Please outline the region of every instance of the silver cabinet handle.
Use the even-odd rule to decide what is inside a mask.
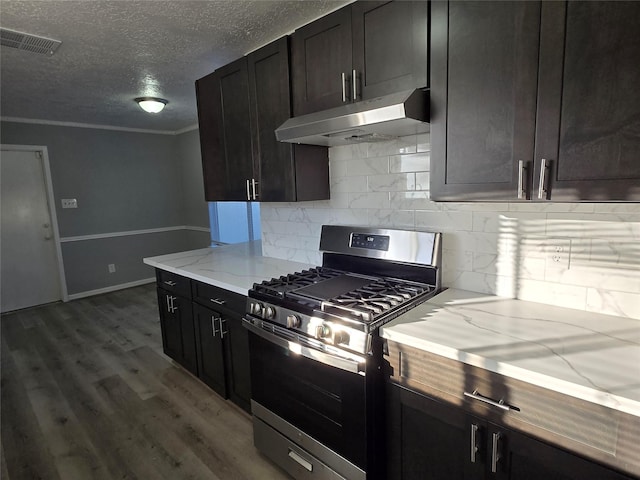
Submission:
[[[313,465],[302,457],[296,452],[290,449],[289,448],[288,456],[297,463],[310,472],[314,471],[313,470]]]
[[[172,296],[170,297],[171,309],[171,313],[175,313],[178,309],[179,308],[174,305],[174,300],[178,299],[176,298],[178,297]]]
[[[258,195],[257,196],[256,189],[256,185],[259,183],[254,180],[256,179],[251,179],[252,192],[253,200],[256,200]]]
[[[501,456],[499,450],[499,442],[502,436],[500,432],[492,433],[492,446],[491,469],[491,473],[497,473],[497,469],[499,461],[501,460]]]
[[[353,69],[352,72],[352,90],[353,96],[352,101],[356,101],[358,99],[357,90],[357,73],[355,69]]]
[[[175,286],[177,283],[173,281],[164,281],[164,285],[165,284],[171,287]]]
[[[496,407],[502,410],[508,411],[512,410],[519,411],[521,410],[519,408],[512,405],[506,404],[503,399],[497,401],[485,396],[479,394],[477,390],[475,390],[471,393],[464,391],[464,396],[483,402]]]
[[[346,93],[346,76],[344,72],[341,73],[342,91],[342,101],[344,104],[347,100]]]
[[[470,459],[472,463],[476,463],[476,455],[479,449],[478,446],[477,439],[477,435],[479,428],[477,424],[472,424],[471,427],[471,452]]]
[[[249,179],[246,180],[246,184],[247,200],[251,200],[250,188]]]
[[[220,331],[220,338],[223,339],[225,334],[228,333],[224,331],[224,329],[223,324],[226,323],[226,319],[225,321],[222,317],[218,317],[220,328],[219,333]]]
[[[538,195],[538,199],[545,199],[547,195],[547,189],[546,185],[547,181],[546,176],[547,178],[547,171],[549,167],[549,163],[546,159],[542,158],[541,161],[541,167],[539,180]]]
[[[215,324],[216,317],[212,315],[211,318],[212,335],[215,339],[217,331],[216,329]]]
[[[167,311],[170,313],[172,313],[172,308],[170,304],[170,296],[168,295],[166,295],[166,299]]]
[[[517,198],[520,199],[526,199],[525,177],[526,173],[526,170],[523,159],[518,162],[518,175]]]
[[[210,301],[218,305],[223,305],[227,302],[225,300],[217,298],[216,299],[212,298],[210,298]]]

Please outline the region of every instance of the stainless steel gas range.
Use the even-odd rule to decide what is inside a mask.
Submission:
[[[329,479],[370,480],[384,477],[384,412],[383,343],[378,334],[379,327],[435,295],[441,289],[441,233],[325,225],[321,230],[320,249],[323,253],[322,266],[276,278],[257,284],[250,290],[244,325],[250,332],[251,377],[254,442],[257,448],[297,479]]]

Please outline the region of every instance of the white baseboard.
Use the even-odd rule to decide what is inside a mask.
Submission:
[[[88,291],[68,295],[68,299],[69,301],[87,297],[111,292],[119,290],[133,287],[151,283],[155,282],[157,278],[154,277],[126,283],[107,287],[99,289]]]

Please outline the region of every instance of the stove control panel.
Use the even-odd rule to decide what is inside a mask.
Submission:
[[[389,247],[390,237],[385,235],[380,235],[356,233],[352,233],[350,241],[350,246],[353,247],[377,250],[388,251]]]

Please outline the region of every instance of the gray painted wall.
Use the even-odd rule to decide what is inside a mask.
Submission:
[[[209,228],[209,215],[207,202],[205,201],[199,135],[198,129],[181,134],[176,137],[177,145],[177,150],[180,160],[182,179],[182,187],[184,206],[183,220],[186,225],[204,227]]]
[[[4,144],[47,146],[61,238],[188,225],[208,228],[208,211],[203,192],[198,135],[197,130],[174,136],[113,130],[7,122],[0,123],[0,142]],[[143,257],[203,247],[209,244],[208,232],[178,231],[68,242],[61,244],[68,292],[72,295],[142,280],[153,276],[153,270],[141,263]],[[61,209],[61,198],[77,198],[78,209]],[[116,263],[116,273],[108,274],[107,263]]]

